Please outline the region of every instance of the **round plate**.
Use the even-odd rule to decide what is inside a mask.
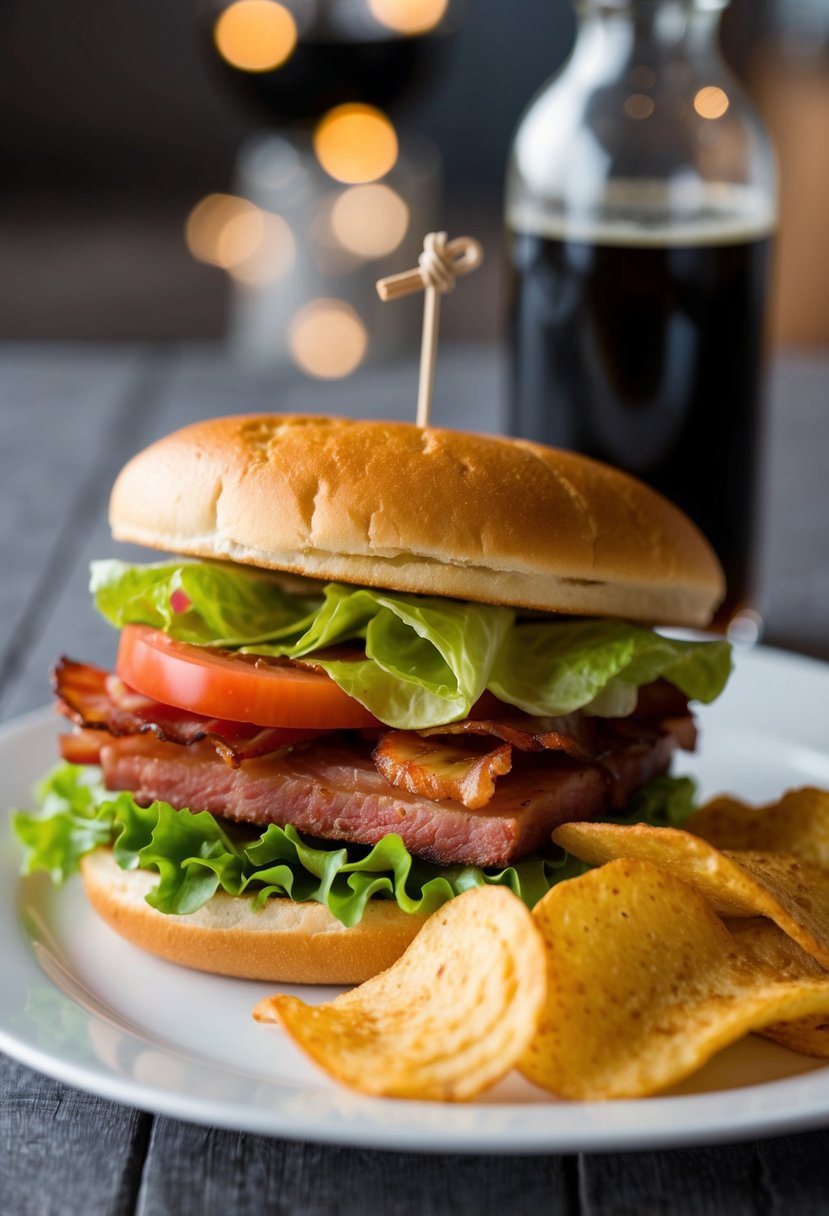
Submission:
[[[164,1114],[239,1130],[381,1148],[438,1152],[563,1152],[629,1149],[708,1142],[789,1131],[829,1120],[829,1066],[751,1036],[724,1052],[690,1080],[667,1095],[646,1100],[583,1104],[557,1102],[513,1073],[474,1104],[453,1105],[365,1098],[348,1092],[321,1075],[276,1028],[253,1023],[250,1010],[273,986],[202,975],[144,955],[113,934],[88,908],[77,878],[58,891],[42,875],[23,880],[17,878],[18,852],[6,831],[0,849],[4,981],[0,989],[0,1047],[21,1061],[63,1081],[113,1099]],[[750,800],[770,800],[795,784],[829,784],[829,751],[825,707],[829,698],[829,666],[760,648],[738,656],[736,676],[719,702],[699,712],[703,741],[697,755],[676,766],[697,776],[703,796],[728,791]],[[30,805],[30,785],[54,760],[55,717],[47,711],[7,724],[0,732],[2,803],[9,807]],[[311,1001],[330,999],[333,989],[284,988]]]

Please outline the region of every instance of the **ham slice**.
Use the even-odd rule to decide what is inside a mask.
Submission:
[[[564,822],[590,819],[624,805],[634,789],[667,770],[677,740],[665,733],[648,746],[637,742],[615,754],[614,772],[595,764],[577,764],[566,756],[519,754],[513,771],[499,779],[494,795],[483,810],[473,811],[447,799],[435,800],[389,784],[372,762],[368,743],[355,737],[337,736],[269,756],[245,760],[234,768],[224,764],[204,741],[185,749],[144,735],[112,739],[100,750],[104,779],[109,790],[131,790],[142,804],[158,799],[196,811],[205,810],[232,820],[258,824],[291,825],[315,837],[372,845],[389,833],[397,833],[412,854],[438,863],[501,866],[549,844],[552,830]]]

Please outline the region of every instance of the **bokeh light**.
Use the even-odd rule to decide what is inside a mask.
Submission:
[[[218,17],[214,26],[214,42],[221,56],[234,67],[249,72],[266,72],[277,68],[287,60],[297,44],[297,29],[295,20],[290,10],[276,0],[235,0]]]
[[[330,214],[331,229],[336,239],[345,250],[362,258],[371,259],[380,258],[394,251],[404,239],[409,226],[409,208],[401,196],[389,186],[382,184],[370,184],[351,187],[343,191],[335,201]]]
[[[306,373],[319,379],[337,379],[347,376],[357,368],[364,358],[368,343],[368,335],[365,325],[352,307],[343,300],[321,298],[312,301],[301,309],[294,318],[289,328],[289,344],[294,361]]]
[[[264,222],[262,212],[252,205],[246,205],[230,217],[218,233],[215,250],[215,264],[226,270],[241,264],[253,256],[261,244],[264,228]]]
[[[392,123],[384,113],[372,106],[348,103],[333,108],[319,122],[313,136],[314,151],[323,169],[334,179],[349,184],[360,184],[373,181],[385,175],[396,164],[398,153],[398,140]]]
[[[296,243],[289,225],[283,217],[268,211],[259,211],[258,237],[255,243],[227,265],[228,271],[236,281],[243,284],[254,285],[276,281],[287,273],[294,263]],[[242,252],[242,244],[237,234],[237,253]]]
[[[193,207],[187,219],[185,227],[185,238],[189,251],[197,260],[214,265],[221,265],[219,250],[223,231],[239,217],[254,209],[247,200],[228,194],[213,193],[205,197]]]
[[[388,28],[400,33],[411,35],[424,33],[438,25],[448,8],[448,0],[368,0],[369,7],[376,20]]]
[[[226,194],[211,194],[199,202],[191,211],[185,226],[185,238],[189,251],[197,260],[226,269],[240,282],[255,283],[274,280],[286,272],[292,265],[295,253],[295,242],[289,226],[281,216],[260,209],[246,199]]]
[[[636,120],[642,120],[646,119],[652,115],[655,108],[655,104],[652,98],[642,93],[635,93],[627,97],[624,103],[624,111],[627,117]]]
[[[694,108],[701,117],[707,119],[716,119],[722,117],[729,107],[729,99],[727,93],[721,88],[717,86],[706,86],[698,91],[694,98]]]

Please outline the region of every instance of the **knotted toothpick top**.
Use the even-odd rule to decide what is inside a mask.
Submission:
[[[466,274],[477,268],[483,260],[483,248],[476,239],[465,236],[448,240],[446,232],[428,233],[424,240],[424,249],[419,256],[417,268],[381,279],[376,284],[378,293],[384,302],[395,300],[421,290],[425,291],[424,318],[417,411],[417,426],[428,425],[434,381],[438,334],[440,295],[453,290],[457,276]]]

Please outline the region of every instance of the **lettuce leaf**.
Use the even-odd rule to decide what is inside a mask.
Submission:
[[[93,562],[91,586],[97,608],[116,628],[132,622],[151,625],[182,641],[268,656],[298,658],[312,655],[333,680],[383,722],[398,729],[420,729],[462,719],[485,689],[530,714],[558,716],[579,709],[602,716],[624,716],[632,711],[638,687],[661,677],[676,685],[689,698],[709,703],[722,691],[732,667],[728,643],[677,640],[622,621],[554,619],[521,622],[510,608],[330,583],[315,598],[291,596],[269,577],[239,567],[177,562],[135,566],[119,561]],[[365,658],[347,661],[318,656],[320,651],[350,640],[365,647]]]
[[[112,844],[116,863],[124,870],[145,869],[158,872],[159,882],[146,898],[149,904],[165,914],[187,914],[196,911],[219,890],[238,896],[251,894],[257,907],[273,896],[321,902],[347,927],[359,923],[370,898],[393,899],[404,912],[428,914],[462,891],[486,884],[507,886],[531,908],[555,883],[579,874],[589,867],[551,845],[549,853],[528,857],[500,870],[466,865],[439,866],[412,857],[398,835],[388,835],[372,848],[303,839],[293,827],[268,826],[260,835],[224,825],[209,813],[178,810],[161,801],[142,809],[128,792],[111,796],[101,787],[98,769],[62,764],[49,773],[38,790],[41,813],[14,812],[12,829],[24,848],[22,873],[46,871],[57,884],[78,871],[81,857],[101,845]],[[689,778],[660,777],[634,796],[622,821],[680,826],[694,810],[694,784]]]

